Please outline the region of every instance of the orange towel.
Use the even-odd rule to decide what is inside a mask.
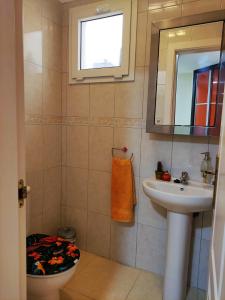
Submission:
[[[133,172],[132,163],[130,159],[123,159],[114,157],[112,161],[112,174],[111,197],[111,216],[114,221],[125,222],[129,223],[133,221],[134,217],[134,206],[136,203],[135,191],[134,178]]]

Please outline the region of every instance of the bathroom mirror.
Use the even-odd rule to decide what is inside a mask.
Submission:
[[[150,65],[149,92],[147,118],[147,132],[155,132],[167,134],[191,135],[206,136],[219,136],[222,110],[224,85],[224,67],[225,59],[223,53],[225,49],[224,44],[223,32],[225,15],[225,11],[219,11],[214,13],[208,13],[187,17],[178,18],[173,20],[167,20],[152,24]]]

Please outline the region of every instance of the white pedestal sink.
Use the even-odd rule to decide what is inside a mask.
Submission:
[[[155,203],[167,209],[168,213],[168,231],[167,246],[166,267],[164,279],[164,283],[163,300],[184,300],[186,296],[187,274],[191,234],[192,218],[192,213],[211,210],[212,206],[213,190],[213,186],[196,182],[190,180],[188,185],[177,184],[172,182],[165,182],[154,179],[147,179],[143,181],[143,189],[147,196]]]

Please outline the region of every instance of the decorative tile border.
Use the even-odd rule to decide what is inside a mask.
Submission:
[[[90,118],[89,123],[90,125],[97,126],[104,126],[113,127],[114,125],[114,119],[109,117],[110,118],[102,117],[94,117],[96,118],[92,117],[94,118]]]
[[[49,115],[45,116],[39,115],[27,114],[25,118],[25,124],[28,125],[46,125],[46,124],[61,125],[62,123],[62,117],[60,116],[51,116]]]
[[[76,125],[84,125],[88,126],[89,122],[89,121],[88,117],[64,117],[66,116],[62,117],[62,124],[67,126],[71,125],[69,126]]]
[[[42,115],[33,115],[29,114],[31,115],[26,115],[25,118],[25,124],[28,125],[40,125],[44,122],[43,121]]]
[[[74,126],[78,125],[83,126],[95,126],[112,127],[135,128],[145,128],[146,124],[146,120],[139,118],[113,118],[99,117],[93,118],[83,117],[63,116],[65,117],[57,116],[53,116],[47,115],[49,116],[35,115],[26,115],[26,119],[25,121],[26,125],[46,125],[46,124],[70,126]]]

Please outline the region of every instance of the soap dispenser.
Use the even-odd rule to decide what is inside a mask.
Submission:
[[[204,183],[210,184],[212,180],[213,169],[212,167],[210,153],[208,152],[203,152],[204,158],[202,161],[201,166],[201,171]]]

